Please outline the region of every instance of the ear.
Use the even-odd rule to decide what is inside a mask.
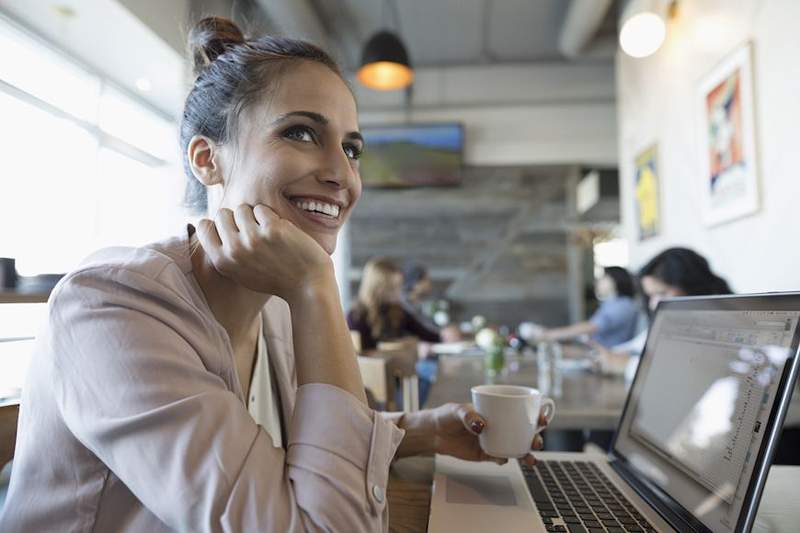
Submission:
[[[218,160],[219,156],[219,147],[210,139],[201,135],[194,135],[189,143],[187,150],[187,155],[190,167],[193,174],[200,182],[207,186],[219,184],[223,184],[222,173]]]

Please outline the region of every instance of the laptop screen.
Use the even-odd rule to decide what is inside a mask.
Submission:
[[[614,445],[614,453],[651,486],[664,495],[674,510],[675,503],[712,531],[733,531],[739,522],[746,498],[752,489],[751,482],[766,444],[765,433],[771,432],[775,401],[797,352],[800,295],[771,295],[765,296],[683,299],[663,302],[657,311]]]

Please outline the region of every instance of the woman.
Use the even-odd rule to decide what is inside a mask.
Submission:
[[[590,335],[593,341],[607,347],[613,346],[629,340],[636,335],[638,322],[639,312],[638,306],[635,300],[635,291],[633,279],[629,272],[620,266],[605,267],[603,276],[596,281],[595,291],[598,298],[602,303],[598,309],[588,321],[581,322],[564,327],[544,330],[540,335],[540,339],[553,341],[577,337],[583,335]]]
[[[188,178],[216,199],[214,220],[205,220],[182,236],[138,249],[112,248],[95,254],[61,281],[50,297],[48,323],[39,341],[22,399],[15,462],[0,531],[374,531],[387,529],[386,487],[389,464],[395,456],[437,452],[483,461],[476,437],[486,424],[469,405],[450,405],[412,415],[379,416],[365,405],[365,395],[339,300],[330,257],[338,232],[361,196],[358,157],[363,147],[353,96],[329,56],[307,42],[267,37],[246,41],[237,27],[225,19],[209,18],[199,22],[190,35],[198,76],[186,100],[180,132]]]
[[[387,258],[379,257],[368,261],[364,268],[357,301],[348,314],[347,319],[350,329],[359,333],[363,350],[375,349],[379,341],[388,341],[410,336],[429,342],[441,342],[441,336],[439,331],[418,318],[402,304],[403,273],[394,262]]]

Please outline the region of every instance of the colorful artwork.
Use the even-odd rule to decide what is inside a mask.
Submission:
[[[364,186],[383,187],[438,186],[460,184],[463,160],[464,132],[463,125],[456,123],[444,123],[442,124],[405,124],[399,125],[365,126],[361,131],[365,139],[365,149],[360,161],[360,174]]]
[[[758,190],[754,132],[751,66],[751,49],[746,45],[724,61],[701,83],[700,94],[702,109],[701,132],[701,143],[703,147],[701,180],[705,216],[707,224],[717,224],[754,212],[758,207]]]
[[[637,211],[637,218],[639,230],[639,239],[643,240],[658,235],[660,228],[659,183],[659,176],[657,162],[657,145],[652,145],[637,156],[635,162],[635,192]]]

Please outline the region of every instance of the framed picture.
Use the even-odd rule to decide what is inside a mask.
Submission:
[[[705,223],[712,226],[756,212],[759,207],[759,193],[757,169],[752,70],[752,46],[748,43],[731,54],[700,81],[698,92],[701,158],[700,184]]]
[[[657,156],[657,145],[653,144],[639,153],[635,160],[635,193],[637,212],[637,223],[639,231],[639,241],[644,240],[658,235],[660,231],[660,181]]]

